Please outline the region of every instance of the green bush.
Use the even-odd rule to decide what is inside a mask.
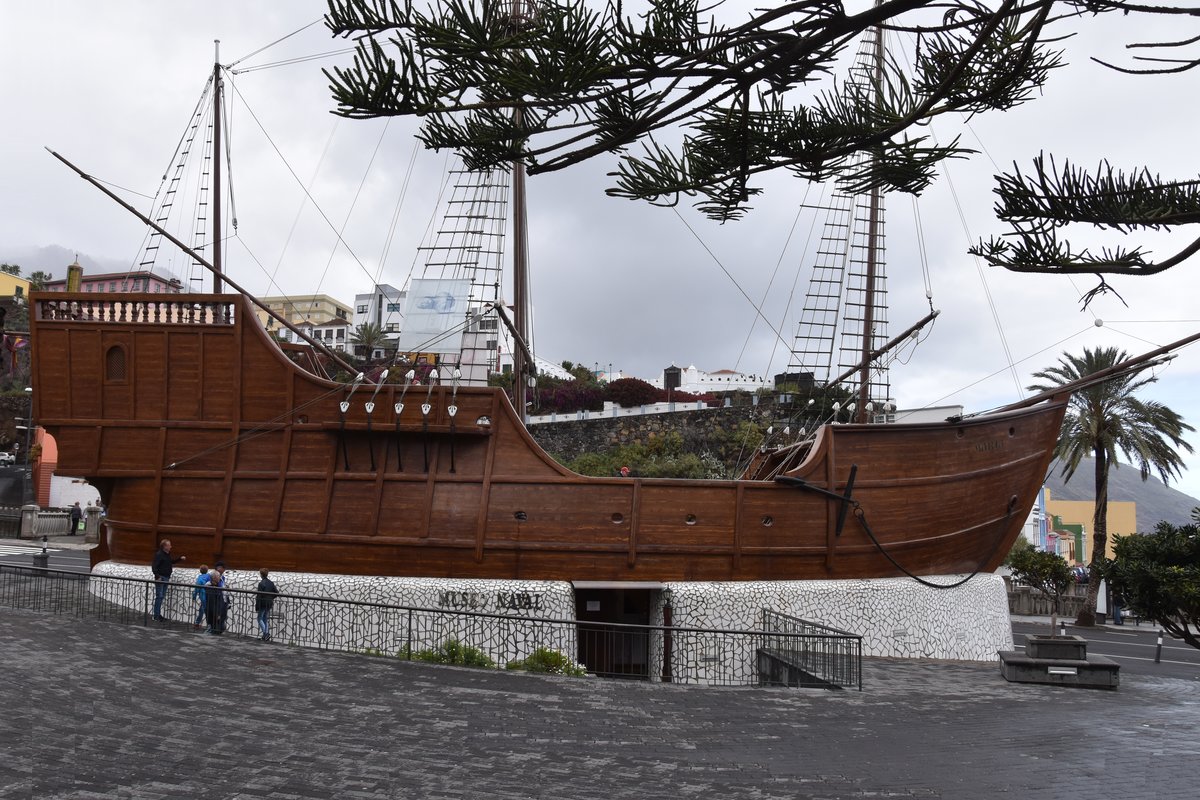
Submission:
[[[586,675],[586,669],[561,652],[542,647],[537,649],[526,659],[510,661],[507,665],[508,670],[524,670],[530,672],[563,675],[581,677]]]
[[[435,649],[428,649],[412,652],[405,648],[399,653],[400,657],[431,663],[486,668],[496,668],[497,664],[480,649],[460,642],[456,639],[448,639],[439,647]]]

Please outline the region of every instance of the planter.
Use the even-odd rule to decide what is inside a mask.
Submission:
[[[1038,636],[1028,636],[1026,647],[1026,655],[1035,659],[1070,660],[1087,661],[1087,641],[1081,637],[1072,635],[1064,637]]]

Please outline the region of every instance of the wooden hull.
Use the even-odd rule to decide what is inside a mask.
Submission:
[[[767,481],[714,481],[583,477],[553,462],[528,435],[502,392],[489,388],[383,386],[367,413],[374,386],[351,390],[300,370],[271,342],[241,298],[231,296],[95,295],[34,295],[34,418],[58,440],[60,473],[87,477],[102,490],[111,534],[100,555],[124,562],[148,563],[161,537],[193,563],[225,560],[230,566],[347,574],[583,581],[722,581],[869,578],[902,575],[852,513],[838,535],[839,501],[818,492]],[[804,462],[786,475],[840,495],[856,466],[853,496],[880,545],[904,570],[920,575],[991,571],[999,565],[1019,533],[1046,472],[1065,409],[1066,397],[1029,409],[952,423],[825,427]]]

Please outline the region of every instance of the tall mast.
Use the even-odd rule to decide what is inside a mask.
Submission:
[[[512,163],[513,238],[514,326],[517,335],[527,347],[529,343],[528,244],[524,163],[518,160]],[[522,347],[513,347],[514,388],[513,392],[514,404],[520,419],[524,422],[527,415],[526,401],[528,373],[531,366],[526,358]],[[522,13],[522,0],[512,0],[510,24],[515,29],[524,25],[526,21]],[[518,107],[513,112],[516,131],[520,131],[523,121],[523,111]]]
[[[862,355],[856,416],[857,423],[865,423],[868,418],[867,405],[870,399],[870,380],[871,356],[873,349],[873,338],[876,278],[879,252],[879,229],[881,213],[881,192],[876,186],[870,190],[867,238],[867,256],[861,350]],[[882,28],[877,28],[874,55],[874,85],[877,103],[882,103],[882,82],[884,57]]]
[[[222,210],[221,201],[221,103],[222,87],[219,58],[219,40],[214,40],[215,46],[213,77],[213,159],[214,163],[213,182],[212,230],[213,234],[213,293],[218,294],[223,293],[223,282],[221,276],[223,268],[221,221]]]

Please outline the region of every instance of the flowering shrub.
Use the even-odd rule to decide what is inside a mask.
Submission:
[[[456,639],[447,639],[438,649],[426,649],[409,654],[406,649],[401,651],[400,657],[410,657],[411,659],[433,663],[486,668],[496,668],[496,663],[481,650],[475,647],[463,644]]]
[[[589,384],[578,381],[546,381],[547,385],[538,387],[536,405],[537,413],[571,413],[582,410],[599,411],[603,409],[604,398],[602,390],[594,383]]]
[[[507,665],[508,670],[523,670],[531,672],[563,675],[581,677],[587,674],[585,668],[562,653],[545,647],[539,647],[526,659],[510,661]]]
[[[634,407],[654,403],[665,399],[665,393],[645,381],[634,378],[623,378],[608,383],[605,392],[606,398],[614,403],[623,407]]]

